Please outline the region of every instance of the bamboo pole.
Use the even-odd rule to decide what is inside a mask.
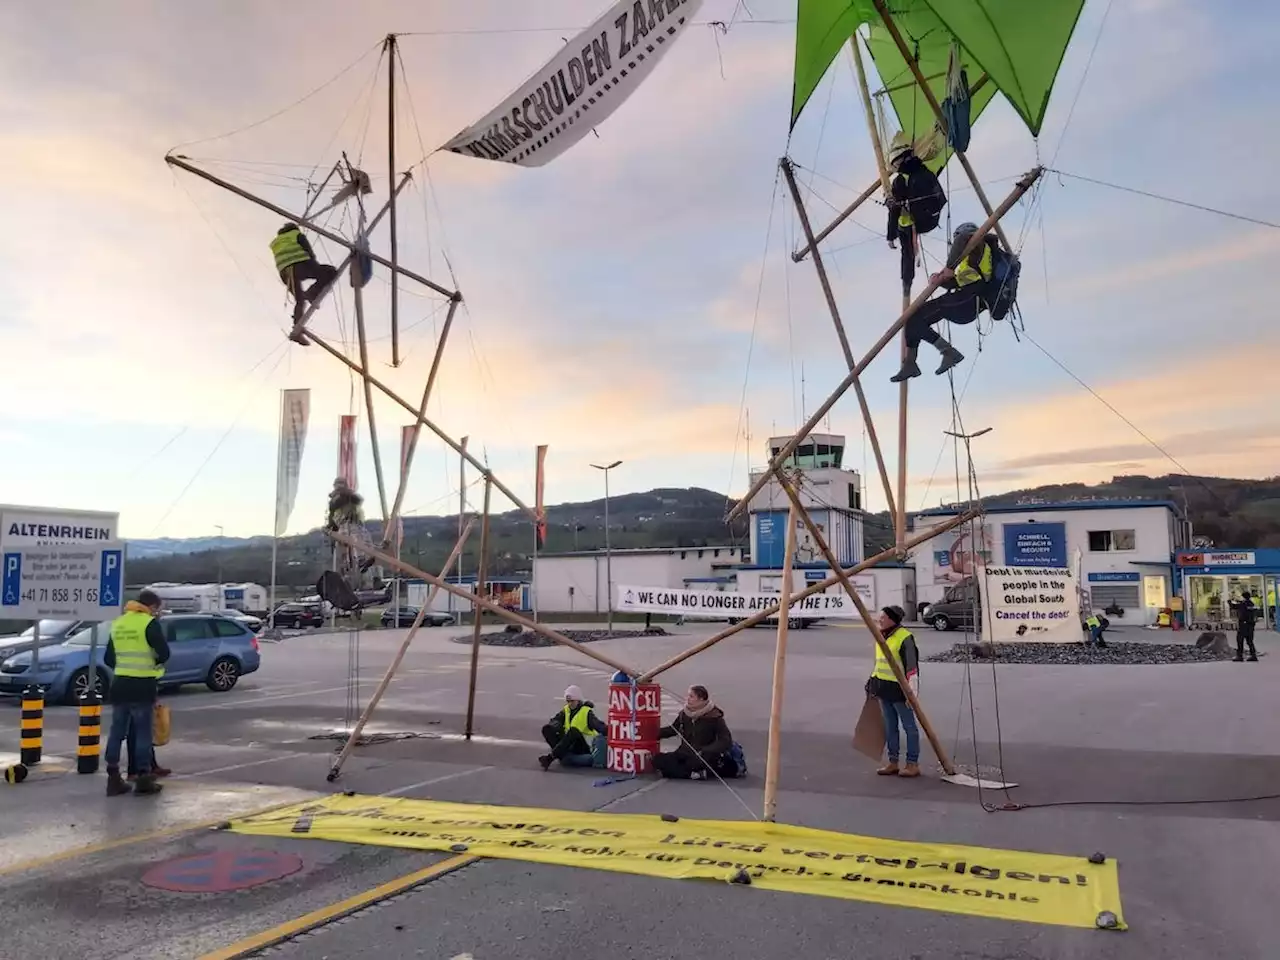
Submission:
[[[856,32],[850,38],[850,46],[855,67],[857,80],[865,113],[865,117],[877,164],[878,175],[887,199],[891,193],[891,188],[884,151],[875,119],[873,106],[867,82],[864,64],[859,43],[859,36]]]
[[[742,631],[765,621],[779,612],[780,607],[776,604],[739,622],[678,654],[639,677],[637,682],[646,682],[726,639]],[[980,515],[981,510],[970,510],[908,540],[905,547],[910,550]],[[848,576],[862,572],[885,560],[892,559],[900,554],[894,546],[843,571]],[[834,575],[807,588],[791,598],[793,603],[823,591],[842,582],[838,576]]]
[[[779,471],[779,481],[790,500],[793,513],[797,513],[812,535],[816,544],[861,615],[876,644],[884,654],[908,702],[914,711],[945,774],[951,776],[956,772],[951,760],[923,709],[917,696],[911,689],[901,665],[890,651],[877,621],[868,609],[849,578],[840,567],[838,562],[822,534],[801,502],[797,492]]]
[[[362,385],[365,398],[370,434],[371,451],[373,455],[376,481],[384,527],[384,543],[389,542],[390,534],[390,521],[383,468],[380,453],[372,386],[367,375],[362,375]],[[368,349],[363,300],[363,289],[356,274],[359,267],[358,260],[352,267],[353,292],[359,353],[361,366],[366,372],[369,368]]]
[[[466,454],[469,438],[464,436],[461,441],[461,446],[463,450],[459,465],[459,511],[458,516],[459,532],[462,528],[464,515],[466,514],[466,492],[467,486],[465,477],[466,461]],[[460,554],[457,561],[457,568],[455,582],[461,587],[463,566],[463,559]],[[473,605],[473,615],[478,616],[478,611]],[[458,620],[461,622],[461,615]]]
[[[470,741],[472,737],[482,623],[479,608],[475,608],[470,667],[467,708],[464,735],[466,740]],[[482,530],[475,594],[479,598],[485,590],[489,549],[491,481],[485,480]]]
[[[793,437],[783,447],[727,516],[726,521],[733,521],[746,510],[747,506],[769,480],[773,471],[783,464],[826,416],[834,405],[857,381],[859,376],[884,348],[902,329],[910,318],[940,286],[939,281],[931,279],[921,292],[827,399]],[[1009,195],[978,229],[963,250],[961,256],[966,256],[982,242],[998,220],[1007,213],[1043,173],[1043,167],[1036,167],[1020,180]]]
[[[383,696],[404,658],[438,592],[438,588],[432,586],[409,631],[362,714],[353,728],[341,752],[334,762],[327,779],[331,783],[339,777],[342,766],[358,742],[363,730]],[[452,564],[456,555],[460,554],[473,524],[468,523],[442,568],[446,571]]]
[[[451,300],[436,348],[429,374],[404,458],[400,480],[391,513],[388,529],[393,528],[401,513],[409,475],[424,420],[455,314],[461,298]],[[384,550],[388,547],[390,534],[384,531],[382,546]]]
[[[476,597],[470,592],[447,582],[444,578],[426,572],[365,543],[358,542],[339,531],[330,535],[337,541],[347,545],[358,552],[367,554],[384,565],[421,579],[452,595],[469,600],[483,611],[488,612],[506,622],[518,625],[607,666],[614,670],[623,672],[630,676],[638,676],[638,671],[604,654],[579,644],[558,632],[510,611],[488,600]]]
[[[892,18],[884,0],[873,0],[874,5],[905,62],[915,78],[917,86],[921,89],[943,131],[946,132],[946,122],[939,103],[922,72],[917,61],[911,52]],[[993,214],[993,208],[976,174],[963,151],[953,150],[971,183],[983,208],[990,218]],[[1014,251],[997,220],[994,230],[1007,251]]]
[[[165,157],[166,163],[193,174],[302,226],[355,253],[356,247],[354,243],[305,217],[301,217],[271,202],[256,196],[241,188],[193,165],[180,155],[169,155]],[[370,251],[360,251],[372,260],[412,279],[447,298],[453,298],[456,293],[401,265],[393,265],[390,260]]]
[[[390,259],[391,263],[390,292],[390,315],[392,366],[398,368],[400,364],[399,322],[398,249],[398,227],[396,201],[393,194],[390,203]],[[389,182],[394,182],[396,174],[396,107],[395,76],[397,47],[396,34],[388,33],[385,42],[388,66],[388,158]]]
[[[369,373],[368,378],[369,383],[415,417],[417,422],[431,431],[448,446],[484,475],[493,477],[494,486],[516,507],[531,517],[535,515],[533,511],[489,470],[483,463],[470,454],[456,441],[424,415],[419,414],[417,408],[401,397],[393,390]],[[301,335],[307,340],[316,344],[356,373],[366,376],[366,371],[360,365],[310,330],[304,330]]]
[[[829,225],[816,234],[812,242],[806,241],[805,246],[792,253],[793,262],[801,262],[813,249],[842,224],[868,200],[872,197],[877,189],[882,185],[878,178],[870,184],[852,203],[839,213]]]
[[[784,556],[774,665],[765,777],[763,819],[767,821],[776,821],[777,801],[777,787],[780,758],[780,726],[785,684],[785,660],[790,622],[794,552],[796,548],[795,525],[797,516],[794,503],[788,514],[788,526],[785,542],[786,552]],[[784,482],[780,471],[779,482]]]
[[[812,248],[812,258],[829,311],[849,370],[853,371],[856,365],[830,281],[813,233],[807,211],[802,200],[791,162],[784,157],[780,162],[806,239]],[[889,510],[894,511],[894,498],[892,488],[871,411],[859,379],[855,376],[853,384],[882,483]]]

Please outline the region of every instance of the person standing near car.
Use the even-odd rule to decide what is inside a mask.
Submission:
[[[920,736],[915,714],[884,650],[876,642],[874,670],[865,687],[866,693],[880,701],[883,719],[888,762],[876,770],[880,776],[919,777]],[[889,652],[900,668],[912,692],[918,695],[919,655],[913,634],[901,626],[906,614],[899,606],[886,606],[880,613],[878,624]],[[899,723],[906,735],[906,765],[899,768],[900,748]]]
[[[128,601],[122,616],[112,624],[104,661],[113,674],[108,694],[112,709],[111,724],[104,753],[108,779],[106,791],[109,797],[135,792],[144,795],[159,793],[162,789],[152,770],[152,735],[153,711],[158,695],[158,681],[164,672],[163,665],[171,655],[158,615],[161,605],[161,599],[151,590],[143,590],[136,601]],[[131,760],[136,756],[137,777],[136,788],[121,778],[119,767],[122,747],[132,728],[135,737],[136,754],[131,751]]]

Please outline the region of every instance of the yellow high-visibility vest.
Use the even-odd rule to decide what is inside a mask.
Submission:
[[[1095,615],[1090,615],[1085,622],[1091,630],[1100,626],[1100,619]]]
[[[982,256],[977,271],[972,267],[967,256],[962,259],[955,269],[955,279],[958,286],[963,287],[973,283],[989,280],[993,273],[993,262],[991,246],[984,239]]]
[[[299,242],[302,233],[295,229],[290,231],[276,235],[269,244],[274,257],[277,271],[282,271],[288,267],[312,259]]]
[[[885,642],[898,666],[902,669],[901,649],[905,640],[914,636],[904,627],[899,627],[885,637]],[[879,679],[897,683],[897,678],[881,646],[877,643],[875,665],[873,676]]]
[[[582,733],[589,743],[598,734],[588,726],[588,719],[592,709],[584,704],[580,705],[576,712],[571,715],[571,708],[567,703],[563,711],[564,719],[564,729],[566,733],[571,729],[575,729]]]
[[[116,659],[115,676],[158,679],[164,672],[163,667],[157,664],[154,651],[149,645],[145,636],[147,628],[154,618],[148,613],[129,611],[112,623],[110,636]]]
[[[914,225],[914,220],[905,201],[904,201],[899,213],[898,224],[900,228],[909,228]],[[899,175],[902,179],[905,187],[909,182],[909,175],[901,172]]]

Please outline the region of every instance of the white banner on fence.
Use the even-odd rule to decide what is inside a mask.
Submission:
[[[780,598],[777,593],[755,593],[618,585],[615,609],[619,612],[666,614],[676,616],[734,619],[744,619],[777,605]],[[791,617],[858,619],[857,608],[845,593],[832,591],[811,596],[791,604]]]
[[[531,167],[543,165],[566,151],[614,112],[648,76],[662,56],[689,27],[703,0],[618,0],[592,24],[574,38],[505,101],[478,122],[455,136],[442,149],[465,155]]]
[[[1043,642],[1077,642],[1082,638],[1077,583],[1070,570],[1063,568],[992,567],[985,570],[982,606],[985,612],[987,638],[997,641]]]

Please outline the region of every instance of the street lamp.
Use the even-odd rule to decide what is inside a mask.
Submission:
[[[604,473],[605,491],[605,541],[607,592],[607,631],[611,634],[613,630],[613,586],[611,570],[611,556],[609,506],[609,471],[620,465],[624,461],[618,460],[607,465],[591,464],[593,468],[600,470]]]

